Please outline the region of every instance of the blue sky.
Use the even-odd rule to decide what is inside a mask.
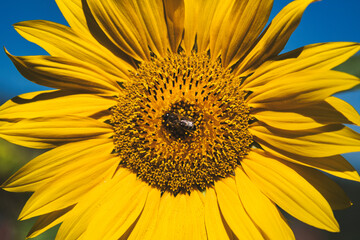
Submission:
[[[298,28],[290,39],[284,51],[288,51],[312,43],[336,41],[347,41],[360,42],[360,0],[323,0],[312,4],[308,7]],[[0,4],[0,45],[5,46],[13,55],[33,55],[46,54],[43,50],[34,44],[28,42],[18,35],[11,25],[14,23],[27,20],[43,19],[65,24],[66,23],[56,5],[55,0],[3,0]],[[23,78],[16,70],[3,51],[0,51],[0,101],[3,101],[19,94],[32,91],[42,90],[46,87],[39,86]],[[360,91],[354,91],[350,93],[342,94],[341,97],[351,103],[360,112]],[[273,18],[290,0],[275,0],[274,7],[271,16]],[[360,154],[349,154],[349,159],[354,161]],[[356,164],[358,169],[360,169],[360,164]]]

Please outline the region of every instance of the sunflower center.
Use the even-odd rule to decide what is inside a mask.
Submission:
[[[202,190],[213,185],[218,179],[231,176],[243,157],[248,153],[252,138],[248,130],[248,126],[251,119],[248,107],[245,102],[246,93],[239,88],[240,82],[230,71],[223,68],[220,62],[211,61],[207,54],[193,54],[189,56],[181,54],[170,54],[165,58],[154,58],[149,62],[142,63],[132,77],[130,82],[124,86],[124,91],[118,98],[118,104],[112,108],[112,116],[111,123],[114,128],[114,151],[119,157],[121,166],[129,169],[137,174],[138,178],[163,191],[168,191],[174,194],[189,192],[195,189]]]

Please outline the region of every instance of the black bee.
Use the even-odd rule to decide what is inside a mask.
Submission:
[[[182,137],[187,135],[186,132],[192,131],[196,130],[195,122],[185,117],[179,116],[177,114],[169,112],[166,112],[163,116],[163,121],[165,128],[169,130],[175,137]]]

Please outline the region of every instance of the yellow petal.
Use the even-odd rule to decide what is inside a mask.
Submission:
[[[235,179],[239,197],[251,219],[254,221],[264,234],[267,239],[282,239],[286,240],[295,239],[294,235],[292,231],[284,218],[273,202],[269,200],[249,178],[244,172],[241,166],[236,169],[235,174]]]
[[[84,235],[84,239],[101,239],[116,240],[120,239],[140,215],[144,207],[148,193],[152,188],[140,180],[136,180],[135,174],[131,174],[134,175],[133,181],[131,181],[126,185],[118,184],[114,185],[114,189],[104,197],[100,207],[92,217],[88,227]]]
[[[25,205],[19,217],[19,219],[25,220],[37,216],[45,214],[65,208],[75,204],[90,190],[95,186],[106,180],[110,179],[113,175],[118,165],[118,157],[112,155],[106,152],[102,153],[98,152],[95,156],[88,156],[89,163],[81,167],[77,168],[55,177],[51,181],[40,188],[32,195]],[[98,159],[101,161],[97,162],[94,159]]]
[[[301,176],[309,182],[313,187],[319,191],[328,202],[332,209],[337,210],[344,209],[350,207],[352,204],[350,200],[346,194],[341,187],[327,176],[321,172],[317,170],[294,164],[289,163],[289,166],[297,172]]]
[[[326,157],[351,152],[360,151],[360,135],[356,132],[347,127],[340,125],[329,125],[319,129],[296,131],[286,131],[268,127],[260,126],[254,126],[250,128],[250,132],[253,134],[255,141],[261,145],[265,145],[269,147],[275,146],[280,149],[294,154],[311,157]]]
[[[335,97],[329,97],[323,101],[304,108],[297,108],[284,111],[259,110],[255,109],[252,114],[255,118],[269,126],[286,130],[302,130],[322,127],[327,124],[342,123],[360,125],[360,116],[353,107],[344,101]]]
[[[85,92],[96,92],[111,93],[115,94],[120,91],[120,85],[116,82],[124,82],[124,80],[119,78],[113,77],[100,69],[93,66],[82,61],[49,56],[24,56],[20,57],[11,55],[7,53],[10,58],[20,73],[26,78],[35,83],[53,88]]]
[[[222,60],[224,66],[230,66],[234,64],[245,55],[255,42],[268,20],[272,7],[273,1],[271,0],[264,1],[260,0],[250,0],[242,1],[235,1],[233,5],[228,11],[226,18],[222,24],[218,37],[221,42],[221,46],[217,46],[221,49]]]
[[[178,194],[175,196],[166,192],[162,195],[160,205],[158,219],[155,231],[151,239],[157,239],[162,240],[171,239],[175,240],[190,239],[206,239],[206,232],[204,220],[204,205],[200,197],[198,192],[194,191],[190,195],[184,194]]]
[[[358,78],[349,74],[335,71],[306,71],[302,72],[298,72],[284,76],[275,80],[273,80],[261,86],[250,88],[244,88],[252,92],[247,100],[250,106],[256,108],[279,109],[292,109],[301,107],[312,104],[316,101],[321,101],[335,93],[350,89],[360,84],[360,82]]]
[[[303,13],[309,4],[318,0],[295,0],[287,5],[287,6],[280,11],[272,21],[261,37],[259,41],[255,46],[240,64],[236,71],[237,73],[242,72],[248,69],[254,69],[265,61],[281,52],[293,32],[296,28],[300,22]]]
[[[203,1],[184,0],[185,15],[184,16],[184,33],[183,37],[182,46],[186,53],[190,54],[194,46],[195,42],[196,32],[199,25],[198,20],[199,22],[199,10],[201,9],[201,5]]]
[[[215,183],[215,189],[222,215],[231,229],[239,239],[252,239],[257,240],[264,239],[261,233],[255,224],[250,218],[238,196],[236,185],[234,179],[229,177]]]
[[[160,195],[161,195],[160,191],[154,188],[152,188],[149,192],[144,208],[137,222],[128,239],[131,240],[138,240],[136,239],[148,240],[152,239],[151,237],[155,229],[158,217],[158,213],[160,202]]]
[[[50,55],[65,58],[72,60],[79,61],[79,59],[89,64],[96,66],[101,66],[102,69],[110,74],[126,79],[128,75],[128,70],[132,70],[134,68],[122,59],[115,56],[107,49],[99,44],[96,44],[88,39],[79,36],[70,28],[66,26],[48,21],[38,20],[31,21],[21,22],[14,25],[15,28],[19,34],[29,41],[33,42],[47,51]]]
[[[344,101],[338,98],[334,97],[330,97],[324,100],[329,104],[335,109],[343,115],[347,120],[343,120],[343,123],[353,124],[358,125],[360,125],[360,117],[358,113],[351,105]]]
[[[209,20],[209,33],[205,32],[205,34],[210,34],[210,52],[212,59],[216,59],[221,56],[219,55],[229,46],[230,40],[224,47],[223,44],[225,36],[230,37],[224,34],[227,33],[223,30],[227,28],[232,24],[229,20],[231,14],[238,14],[239,12],[232,10],[237,7],[245,8],[248,1],[226,0],[224,1],[213,1],[218,5],[212,5],[215,7],[212,19]],[[206,16],[208,12],[201,13]],[[203,31],[201,27],[198,32]],[[199,25],[202,26],[204,25]]]
[[[64,117],[44,117],[25,119],[15,123],[5,123],[0,126],[0,137],[15,144],[32,148],[51,148],[69,142],[77,141],[101,137],[110,137],[108,135],[113,133],[111,126],[91,118],[71,116],[66,116]]]
[[[56,2],[63,15],[67,21],[70,26],[73,30],[82,34],[86,34],[90,35],[90,33],[87,26],[86,18],[82,9],[82,0],[56,0]]]
[[[309,167],[317,169],[337,177],[360,182],[360,177],[356,170],[345,158],[340,155],[337,155],[325,157],[313,157],[303,156],[295,154],[292,154],[286,151],[279,149],[279,148],[262,143],[261,146],[266,152],[270,153],[275,156],[284,160]]]
[[[107,37],[114,44],[127,54],[137,60],[140,61],[150,58],[149,46],[156,54],[162,55],[165,51],[168,43],[167,38],[167,31],[163,9],[163,5],[161,0],[153,1],[144,1],[141,3],[134,0],[119,1],[109,0],[104,1],[90,0],[87,3],[95,20]]]
[[[26,118],[34,118],[50,116],[59,116],[72,115],[88,117],[95,116],[101,112],[107,112],[109,119],[111,113],[107,110],[116,104],[116,99],[112,97],[104,97],[91,94],[74,94],[64,91],[41,91],[39,92],[27,93],[13,98],[0,107],[0,119],[4,121],[13,122],[17,122]]]
[[[156,55],[165,57],[167,54],[167,50],[170,49],[168,30],[165,18],[165,12],[163,0],[154,0],[150,1],[140,0],[129,0],[139,8],[139,15],[144,23],[144,31],[146,32],[148,43],[150,47],[151,51],[153,51]],[[117,0],[111,0],[117,2]]]
[[[101,164],[102,158],[97,156],[98,153],[107,154],[111,154],[114,147],[112,139],[90,139],[92,140],[78,141],[80,142],[69,143],[51,150],[40,155],[29,162],[8,179],[1,187],[8,191],[21,192],[27,191],[28,192],[34,192],[48,183],[53,181],[54,178],[81,167],[96,163]]]
[[[27,238],[32,238],[36,237],[51,228],[59,224],[64,220],[65,216],[73,207],[74,206],[70,206],[70,207],[57,211],[49,213],[39,217],[29,232],[27,236]]]
[[[188,53],[190,53],[194,45],[196,35],[197,48],[198,52],[203,52],[208,50],[210,46],[210,38],[215,38],[223,21],[228,9],[233,4],[234,0],[217,0],[213,1],[201,0],[200,1],[184,0],[185,6],[184,39],[183,43],[185,51]]]
[[[255,184],[259,187],[262,192],[284,210],[296,218],[308,224],[318,228],[333,232],[339,231],[339,227],[333,215],[332,209],[324,197],[320,194],[318,190],[299,174],[293,164],[286,162],[264,155],[251,151],[245,159],[242,160],[242,165],[246,173]]]
[[[331,43],[321,43],[308,45],[290,52],[281,55],[272,61],[267,61],[256,69],[254,73],[243,82],[244,86],[249,87],[260,86],[273,79],[276,79],[285,75],[305,70],[330,70],[349,59],[353,55],[360,50],[360,44],[351,42],[333,42]]]
[[[116,186],[121,186],[126,187],[136,179],[136,176],[125,169],[120,168],[112,179],[106,181],[96,186],[85,195],[81,200],[66,216],[63,222],[60,227],[56,236],[56,240],[83,239],[83,235],[93,217],[97,212],[101,206],[103,201],[105,197],[112,193]]]
[[[208,239],[211,240],[215,240],[220,239],[225,240],[230,239],[231,234],[227,232],[227,230],[224,225],[226,224],[223,220],[220,212],[217,200],[216,194],[213,188],[209,188],[206,190],[205,199],[205,221]]]
[[[164,5],[166,18],[166,22],[167,26],[169,39],[172,52],[176,53],[182,39],[184,30],[185,13],[185,9],[184,0],[171,0],[167,1],[164,1]]]

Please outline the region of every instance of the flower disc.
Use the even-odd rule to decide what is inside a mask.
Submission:
[[[181,54],[173,54],[163,59],[153,58],[151,62],[143,63],[132,77],[132,82],[124,86],[124,95],[119,97],[117,106],[112,108],[112,121],[115,131],[114,141],[115,149],[121,160],[121,165],[135,172],[139,178],[153,186],[165,191],[169,191],[175,194],[182,192],[189,192],[194,189],[202,189],[213,184],[216,180],[233,174],[236,167],[247,153],[252,142],[252,137],[248,130],[248,126],[250,119],[249,108],[244,101],[246,93],[238,89],[239,79],[234,78],[230,71],[222,68],[220,62],[212,62],[206,54],[193,54],[189,56]]]

